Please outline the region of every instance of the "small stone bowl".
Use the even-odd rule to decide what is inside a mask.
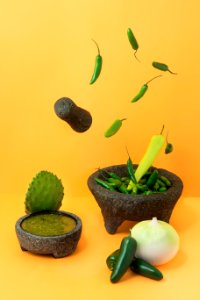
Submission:
[[[82,223],[80,218],[74,214],[68,212],[62,211],[50,211],[46,212],[41,212],[28,214],[20,218],[16,223],[15,228],[18,239],[22,250],[25,251],[29,251],[36,254],[48,255],[52,255],[56,258],[61,258],[69,255],[73,253],[76,248],[81,235],[82,229]],[[41,236],[32,234],[24,230],[21,225],[23,221],[31,216],[39,214],[44,214],[42,213],[61,214],[71,218],[76,221],[76,226],[71,232],[60,235],[50,236]]]
[[[123,221],[127,220],[132,221],[141,221],[151,219],[155,217],[166,222],[169,222],[173,209],[182,192],[183,186],[182,180],[174,174],[164,169],[157,168],[159,174],[168,178],[172,184],[170,188],[165,192],[148,195],[137,195],[125,194],[115,191],[111,191],[103,187],[96,182],[95,178],[105,179],[104,178],[101,171],[97,171],[88,177],[88,186],[99,206],[103,215],[105,227],[108,233],[114,234]],[[121,177],[128,176],[127,171],[127,167],[124,163],[123,165],[117,165],[104,168],[102,170],[115,173]],[[132,166],[136,168],[137,164]],[[151,169],[155,169],[153,166]]]

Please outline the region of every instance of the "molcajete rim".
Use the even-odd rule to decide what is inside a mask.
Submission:
[[[31,252],[35,254],[46,255],[52,255],[56,258],[64,257],[70,255],[74,252],[76,248],[82,232],[82,222],[80,218],[76,215],[70,212],[64,211],[58,210],[60,211],[42,211],[28,214],[23,216],[18,219],[15,225],[15,229],[20,246],[23,251],[27,251]],[[21,225],[25,219],[35,215],[46,214],[46,213],[63,215],[70,217],[76,221],[76,225],[74,229],[67,233],[59,235],[50,236],[46,236],[36,235],[24,230]]]
[[[115,233],[120,224],[125,220],[136,221],[140,221],[150,219],[155,216],[159,219],[168,222],[171,216],[174,207],[182,193],[183,187],[183,182],[177,175],[167,170],[160,168],[156,168],[159,172],[159,174],[167,177],[171,181],[172,185],[166,192],[152,194],[150,195],[135,195],[125,194],[115,191],[110,191],[98,184],[95,180],[96,177],[103,179],[101,170],[104,170],[110,172],[114,172],[120,176],[127,176],[127,166],[123,164],[121,165],[116,165],[103,168],[91,174],[88,179],[88,186],[100,208],[104,219],[106,230],[110,233]],[[136,168],[137,164],[132,166]],[[155,167],[151,167],[151,169],[155,169]]]

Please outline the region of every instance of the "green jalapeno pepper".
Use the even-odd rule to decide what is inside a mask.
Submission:
[[[147,92],[148,88],[148,84],[152,81],[158,77],[160,77],[163,75],[159,75],[155,77],[150,80],[144,84],[141,88],[139,92],[131,101],[132,102],[136,102],[143,97],[146,92]]]
[[[118,185],[118,189],[121,193],[128,194],[129,194],[129,190],[128,192],[127,187],[125,183],[122,183],[119,187]]]
[[[158,178],[156,182],[158,183],[160,187],[166,187],[165,181],[164,183],[161,179]]]
[[[165,149],[165,154],[168,154],[172,152],[173,150],[173,145],[172,144],[168,142],[168,135],[167,133],[166,141],[167,143]]]
[[[160,187],[158,190],[158,192],[163,192],[167,191],[167,188],[165,187]]]
[[[120,247],[119,255],[118,257],[111,274],[110,279],[112,283],[115,283],[120,280],[120,279],[125,273],[128,269],[133,260],[133,259],[135,255],[137,244],[135,240],[130,236],[123,238]]]
[[[111,178],[121,180],[121,179],[116,173],[112,172],[107,172],[107,173]]]
[[[111,254],[107,257],[106,262],[107,265],[110,270],[113,271],[114,268],[120,252],[120,249],[115,250],[112,254]]]
[[[173,145],[171,143],[167,143],[165,150],[165,154],[168,154],[172,152],[173,150]]]
[[[109,177],[115,179],[121,180],[120,175],[119,177],[116,173],[107,171],[108,170],[104,170],[99,168],[98,171],[99,169],[99,173],[100,171],[102,175],[107,179]]]
[[[133,183],[136,183],[135,174],[134,176],[135,171],[133,167],[133,164],[130,156],[128,152],[128,149],[127,152],[129,157],[127,161],[127,168],[128,174],[131,179]]]
[[[149,195],[153,194],[153,191],[149,190],[145,191],[141,194],[145,195]]]
[[[153,189],[154,191],[158,191],[160,187],[159,182],[158,184],[157,180],[153,187]]]
[[[118,119],[113,122],[113,123],[107,130],[104,134],[105,137],[110,137],[117,133],[121,126],[122,126],[122,122],[127,119]]]
[[[131,271],[135,273],[151,279],[157,280],[161,280],[163,278],[163,274],[155,267],[149,263],[144,260],[143,259],[134,257],[130,265],[130,267]],[[114,269],[120,253],[120,249],[117,249],[111,254],[107,257],[106,262],[107,265],[110,270],[113,271],[113,269]]]
[[[103,187],[109,190],[114,190],[114,187],[113,187],[107,182],[101,179],[97,178],[95,178],[95,181]]]
[[[170,180],[164,176],[159,176],[159,179],[163,182],[164,182],[167,187],[170,187],[172,184]]]
[[[110,177],[108,178],[107,179],[108,182],[113,184],[113,186],[118,187],[122,184],[121,180]]]
[[[167,71],[171,73],[172,74],[176,75],[177,74],[173,72],[169,69],[168,65],[164,64],[165,63],[155,62],[156,61],[152,62],[152,65],[153,67],[158,69],[162,71]]]
[[[158,178],[158,170],[154,169],[156,170],[153,170],[152,174],[150,176],[147,181],[146,185],[149,187],[154,186]]]
[[[134,54],[135,58],[139,61],[139,60],[136,55],[136,53],[139,47],[138,43],[133,33],[131,28],[129,28],[128,27],[127,32],[128,39],[132,47],[135,51]]]
[[[95,44],[96,44],[98,52],[98,56],[97,54],[95,61],[95,65],[92,77],[90,81],[90,84],[92,84],[96,81],[99,76],[101,72],[102,66],[102,55],[101,57],[99,47],[95,40],[92,39]]]
[[[136,183],[137,190],[140,192],[144,192],[148,190],[148,186],[145,184],[138,183],[137,185]]]
[[[130,266],[130,268],[133,272],[149,278],[156,280],[161,280],[163,277],[163,275],[159,270],[149,263],[140,258],[135,258],[132,262]]]
[[[148,85],[146,84],[144,84],[141,88],[139,92],[131,101],[132,102],[136,102],[143,97],[143,96],[146,92],[148,88]]]

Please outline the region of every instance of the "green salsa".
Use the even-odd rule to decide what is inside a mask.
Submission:
[[[52,214],[54,213],[47,214],[43,213],[45,214],[40,214],[31,216],[24,220],[21,225],[24,230],[32,234],[38,235],[41,236],[51,236],[60,235],[68,233],[73,230],[76,226],[76,222],[73,218],[60,214]]]

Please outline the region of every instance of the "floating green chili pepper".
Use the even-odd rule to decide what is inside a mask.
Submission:
[[[135,51],[134,55],[137,60],[139,61],[136,55],[136,53],[139,47],[138,43],[131,29],[132,28],[128,28],[127,33],[128,38],[130,43],[132,47]]]
[[[172,152],[173,150],[173,145],[172,144],[168,142],[168,135],[166,139],[167,143],[167,144],[165,148],[165,154],[168,154]]]
[[[99,47],[95,40],[92,39],[96,45],[98,50],[98,55],[96,57],[94,71],[92,77],[90,81],[90,84],[92,84],[96,81],[99,76],[101,72],[102,66],[102,55],[101,57]]]
[[[166,146],[165,150],[165,154],[171,153],[173,150],[173,145],[170,143],[169,142]]]
[[[132,102],[136,102],[143,97],[143,96],[146,92],[148,88],[148,84],[152,81],[158,77],[160,77],[163,75],[159,75],[157,76],[156,76],[151,79],[142,86],[139,92],[131,101]]]
[[[174,73],[169,69],[168,65],[167,65],[163,63],[155,62],[156,61],[152,62],[152,65],[153,67],[158,69],[162,71],[167,71],[171,73],[172,74],[176,75],[176,73]]]
[[[117,132],[120,128],[122,126],[122,122],[127,119],[125,119],[125,118],[123,119],[116,119],[113,123],[104,134],[105,137],[110,137],[117,133]]]

